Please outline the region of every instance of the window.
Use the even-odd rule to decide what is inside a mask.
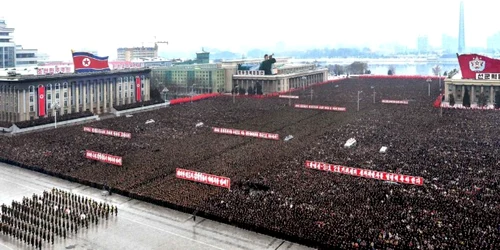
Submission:
[[[68,106],[68,102],[66,101],[64,101],[64,107],[67,107]]]
[[[51,94],[49,92],[47,95],[47,99],[50,100],[51,98]]]
[[[59,99],[59,93],[56,93],[56,99]]]
[[[51,109],[51,104],[50,101],[47,105],[48,109]]]
[[[64,92],[64,97],[66,98],[68,96],[67,92]]]
[[[32,99],[34,99],[32,94],[31,96],[30,94],[29,102],[33,102],[34,100]]]
[[[35,106],[31,105],[29,107],[30,112],[34,112],[34,107]]]

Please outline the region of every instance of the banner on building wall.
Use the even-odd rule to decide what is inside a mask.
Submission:
[[[43,85],[39,85],[38,88],[38,116],[41,117],[45,116],[46,101],[44,100],[46,99],[45,92],[45,88]]]
[[[141,78],[138,76],[136,76],[136,101],[139,102],[141,101]]]

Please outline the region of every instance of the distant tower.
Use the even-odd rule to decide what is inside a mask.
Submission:
[[[460,8],[459,27],[458,46],[458,53],[463,53],[463,52],[465,49],[465,44],[464,25],[464,4],[462,0],[460,3]]]

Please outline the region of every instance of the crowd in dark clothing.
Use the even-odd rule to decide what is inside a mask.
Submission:
[[[110,215],[117,215],[118,211],[116,207],[105,203],[99,203],[89,198],[53,188],[50,192],[46,191],[40,196],[35,194],[30,198],[24,197],[22,202],[12,201],[11,206],[3,204],[1,206],[0,232],[5,235],[11,236],[18,240],[38,249],[42,249],[43,244],[54,244],[55,237],[61,237],[65,239],[72,234],[77,234],[79,229],[89,229],[89,223],[98,224],[100,219],[108,219]]]
[[[82,132],[82,126],[67,127],[12,137],[0,137],[0,156],[82,180],[102,184],[137,195],[165,201],[223,218],[229,221],[280,233],[295,239],[308,241],[311,245],[335,248],[384,249],[500,249],[500,143],[499,112],[480,110],[444,110],[442,118],[432,104],[439,92],[438,84],[433,82],[431,98],[427,94],[426,80],[396,79],[348,79],[313,88],[313,100],[309,88],[295,92],[301,97],[293,103],[346,107],[348,112],[307,110],[290,107],[287,100],[275,98],[259,99],[237,98],[234,105],[231,97],[221,97],[113,119],[104,120],[84,125],[132,133],[132,140]],[[307,160],[339,164],[346,166],[424,177],[424,186],[407,185],[306,169],[303,164]],[[175,178],[175,168],[182,168],[231,178],[231,190],[224,189]],[[293,139],[285,142],[211,133],[211,127],[231,128],[280,134],[281,139],[293,134]],[[119,167],[84,159],[85,149],[123,156],[123,166]],[[408,105],[382,104],[381,99],[410,100]],[[355,138],[358,142],[356,147],[350,149],[342,147],[348,138]],[[359,112],[356,111],[358,91],[362,91]],[[387,154],[378,153],[382,146],[388,147]],[[155,122],[146,124],[151,118]]]

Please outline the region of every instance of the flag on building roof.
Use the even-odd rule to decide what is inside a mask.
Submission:
[[[91,53],[85,52],[76,52],[72,51],[73,58],[74,68],[75,73],[97,72],[100,71],[109,71],[110,69],[108,62],[108,56],[104,57],[99,57]]]

